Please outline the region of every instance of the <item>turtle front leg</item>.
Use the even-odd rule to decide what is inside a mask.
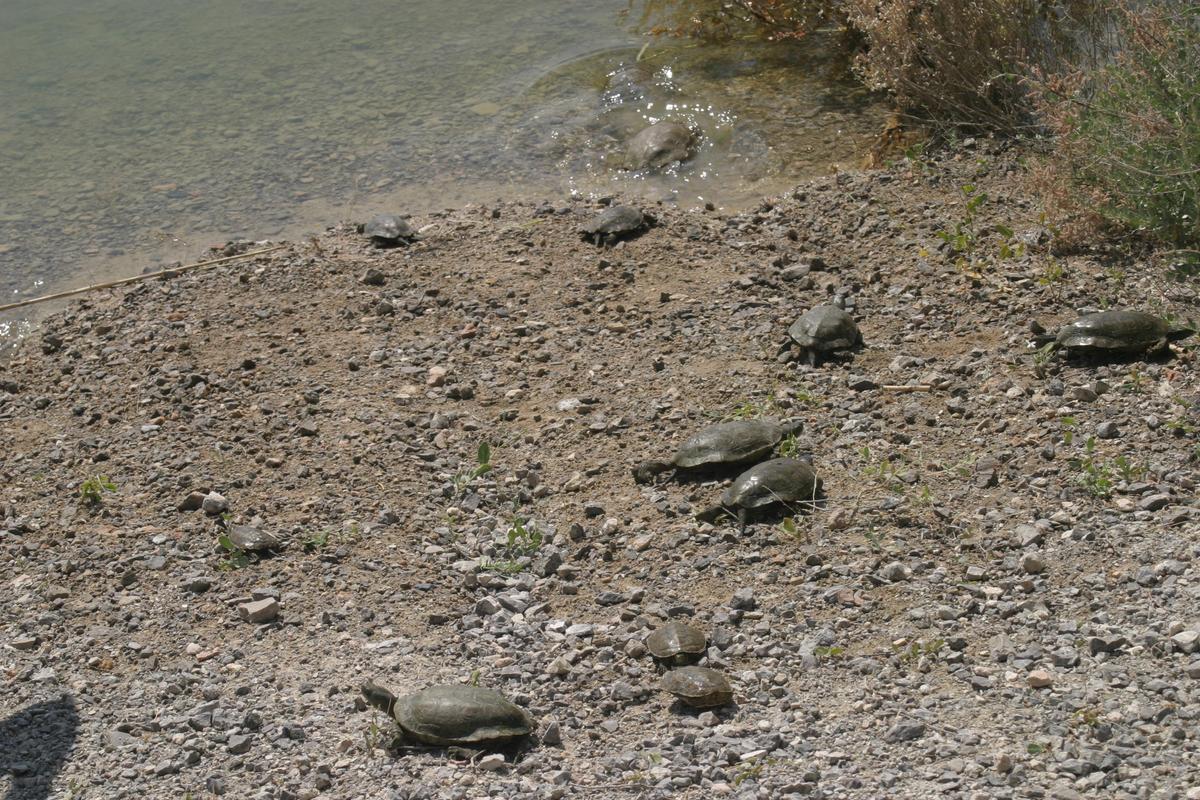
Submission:
[[[817,354],[816,350],[812,348],[805,349],[804,355],[809,366],[815,368],[817,365]]]
[[[744,534],[747,526],[749,514],[749,509],[745,507],[738,507],[737,516],[739,527],[739,533]]]

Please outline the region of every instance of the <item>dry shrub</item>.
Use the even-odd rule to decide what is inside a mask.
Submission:
[[[1086,39],[1067,5],[1056,6],[1037,0],[845,0],[843,4],[849,24],[863,35],[864,47],[857,60],[858,72],[871,87],[890,91],[903,108],[937,123],[1014,133],[1036,127],[1037,121],[1023,78],[1032,64],[1054,71]]]
[[[691,37],[719,41],[750,32],[761,33],[772,39],[801,38],[829,20],[837,3],[829,0],[630,0],[629,14],[636,12],[639,28],[655,34]]]

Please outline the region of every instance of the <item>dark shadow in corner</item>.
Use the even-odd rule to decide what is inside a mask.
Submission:
[[[60,699],[38,703],[0,721],[0,788],[4,777],[11,777],[11,785],[3,800],[46,800],[50,795],[54,780],[74,745],[78,730],[79,718],[71,695],[63,695]]]

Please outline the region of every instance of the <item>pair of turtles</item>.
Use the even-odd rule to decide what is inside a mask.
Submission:
[[[671,622],[656,629],[646,637],[645,644],[652,657],[667,670],[661,682],[662,688],[676,697],[684,704],[694,708],[710,708],[727,704],[732,700],[733,690],[723,674],[713,669],[694,665],[702,656],[707,646],[707,636],[699,629],[681,622]]]
[[[753,465],[741,473],[723,493],[720,504],[696,514],[699,520],[713,522],[725,513],[735,513],[743,531],[751,512],[777,504],[813,503],[820,495],[821,483],[808,460],[796,458],[776,458],[764,461],[786,437],[794,435],[802,430],[803,422],[763,418],[730,421],[709,427],[692,436],[680,446],[670,461],[645,461],[634,468],[633,475],[637,483],[648,483],[658,474],[671,470],[684,474],[735,466]]]
[[[536,725],[528,713],[494,690],[469,685],[441,685],[429,687],[410,695],[399,697],[371,680],[362,685],[361,690],[367,702],[395,719],[405,737],[420,743],[439,746],[495,746],[513,742],[531,734]]]
[[[1174,325],[1159,317],[1133,309],[1122,309],[1087,314],[1064,326],[1056,334],[1048,334],[1036,322],[1033,327],[1034,343],[1050,352],[1061,350],[1087,357],[1099,358],[1161,353],[1167,349],[1169,342],[1186,338],[1196,333],[1192,327]]]

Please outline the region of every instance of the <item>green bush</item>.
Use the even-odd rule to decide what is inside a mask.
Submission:
[[[1200,6],[1180,0],[1160,0],[1133,6],[1122,6],[1114,28],[1115,44],[1111,57],[1101,67],[1077,72],[1074,81],[1060,81],[1047,89],[1045,112],[1059,134],[1059,146],[1050,163],[1076,187],[1071,206],[1138,231],[1167,244],[1187,249],[1200,245]]]

